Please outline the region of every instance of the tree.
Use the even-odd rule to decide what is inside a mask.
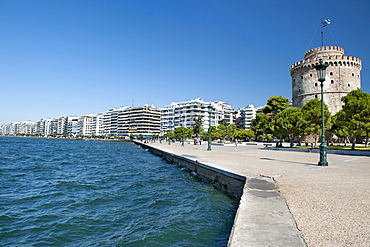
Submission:
[[[220,136],[216,126],[211,126],[210,129],[210,139],[213,140],[220,138]],[[208,131],[202,131],[201,135],[203,139],[204,140],[208,140]]]
[[[256,136],[263,135],[271,134],[272,132],[273,127],[272,125],[272,121],[271,117],[267,116],[266,114],[260,113],[258,114],[257,114],[255,119],[252,120],[253,124],[251,129],[256,132]]]
[[[276,115],[280,112],[288,107],[290,103],[288,99],[284,97],[280,96],[273,96],[268,99],[267,104],[262,110],[265,114],[271,113],[273,117],[274,116]]]
[[[276,115],[275,120],[275,128],[274,134],[279,137],[283,139],[288,137],[291,141],[290,147],[294,146],[292,140],[293,142],[294,137],[301,137],[303,132],[303,126],[304,122],[301,108],[293,107],[285,109]]]
[[[183,135],[184,137],[185,138],[191,138],[192,132],[192,130],[183,126],[179,127],[177,127],[174,131],[174,137],[177,138],[182,138]]]
[[[195,122],[191,125],[193,129],[193,132],[197,138],[198,138],[198,137],[202,130],[202,125],[203,121],[202,120],[202,116],[195,116],[191,119]]]
[[[345,129],[352,138],[352,148],[354,150],[357,136],[361,135],[365,135],[367,141],[369,135],[370,125],[369,121],[370,117],[370,94],[364,92],[360,89],[352,91],[342,98],[342,100],[344,103],[343,109],[336,114],[336,125],[340,127]]]
[[[168,131],[167,133],[162,136],[165,138],[170,138],[170,139],[175,137],[174,132],[172,131]]]
[[[316,146],[318,139],[321,134],[322,117],[321,108],[321,100],[315,99],[308,101],[302,108],[302,111],[304,123],[304,126],[302,126],[303,133],[301,134],[309,135],[313,135],[315,141],[315,146]],[[327,106],[325,105],[324,107],[325,125],[326,128],[329,128],[328,124],[330,123],[331,114]]]
[[[235,134],[235,138],[239,139],[237,140],[242,140],[247,141],[245,140],[252,139],[254,136],[254,132],[251,130],[249,130],[237,129]]]
[[[227,133],[225,134],[227,134],[226,137],[230,139],[234,139],[235,137],[236,131],[237,129],[235,124],[229,124],[226,128]]]

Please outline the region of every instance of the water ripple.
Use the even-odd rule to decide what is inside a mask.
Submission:
[[[226,246],[237,204],[237,201],[231,198],[223,192],[216,190],[212,185],[201,182],[199,178],[190,174],[188,170],[169,164],[160,158],[130,143],[91,142],[77,141],[16,138],[0,138],[0,245],[51,246]]]

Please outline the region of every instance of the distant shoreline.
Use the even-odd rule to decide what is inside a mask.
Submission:
[[[20,138],[27,138],[46,139],[52,139],[69,140],[73,140],[92,141],[99,141],[116,142],[131,142],[131,140],[123,139],[117,139],[97,138],[84,138],[66,137],[51,137],[33,136],[8,136],[0,135],[0,137]]]

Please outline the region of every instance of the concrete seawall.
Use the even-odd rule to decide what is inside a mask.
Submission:
[[[226,191],[233,196],[240,199],[243,193],[244,186],[246,181],[246,177],[226,171],[207,165],[191,159],[161,150],[153,147],[144,143],[134,141],[134,143],[149,151],[154,154],[162,157],[171,163],[175,163],[180,165],[194,172],[204,180],[215,184],[222,189]]]
[[[180,165],[196,173],[204,180],[214,183],[224,189],[230,194],[240,199],[239,206],[234,220],[234,224],[227,245],[231,247],[256,246],[306,246],[291,214],[284,198],[280,193],[273,180],[270,178],[237,169],[230,169],[230,167],[197,160],[195,155],[179,155],[159,147],[152,147],[155,145],[134,141],[134,143],[156,155],[160,156],[169,161]],[[172,144],[170,149],[175,148]]]

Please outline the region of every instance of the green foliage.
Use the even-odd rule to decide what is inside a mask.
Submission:
[[[303,119],[303,115],[302,110],[301,108],[293,107],[284,110],[277,114],[275,118],[275,130],[274,135],[282,139],[288,138],[292,140],[296,137],[301,137],[303,132],[303,128],[305,123]]]
[[[352,91],[342,98],[342,100],[344,103],[343,109],[338,112],[335,116],[335,121],[332,129],[334,133],[340,136],[352,137],[352,150],[355,146],[356,137],[360,135],[365,135],[367,140],[368,139],[370,127],[370,94],[364,92],[360,89]]]
[[[272,113],[273,116],[277,114],[285,109],[289,106],[289,101],[287,98],[280,96],[272,96],[274,97],[270,97],[267,102],[267,105],[262,109],[265,114]]]
[[[191,119],[195,122],[192,125],[193,130],[192,130],[196,137],[200,136],[199,135],[202,131],[202,116],[196,116]]]
[[[191,138],[192,136],[192,129],[190,129],[182,126],[177,128],[174,131],[174,137],[177,138],[182,138],[183,135],[184,137],[185,138]]]
[[[235,134],[235,138],[239,140],[243,140],[245,141],[249,139],[252,139],[254,136],[254,131],[250,130],[237,129]]]
[[[272,132],[273,126],[272,122],[273,124],[272,118],[262,113],[258,114],[257,114],[255,119],[252,120],[253,124],[251,129],[255,132],[257,136],[262,135],[271,134]]]
[[[167,133],[163,135],[163,138],[174,138],[175,136],[174,132],[172,131],[168,131]]]
[[[317,142],[318,138],[321,134],[322,115],[321,110],[321,100],[315,99],[308,101],[302,108],[302,111],[303,115],[304,125],[302,129],[304,130],[302,134],[307,135],[312,135],[314,136],[316,141],[314,142]],[[324,108],[325,124],[326,128],[329,128],[330,118],[331,120],[331,114],[327,106],[325,104]]]

